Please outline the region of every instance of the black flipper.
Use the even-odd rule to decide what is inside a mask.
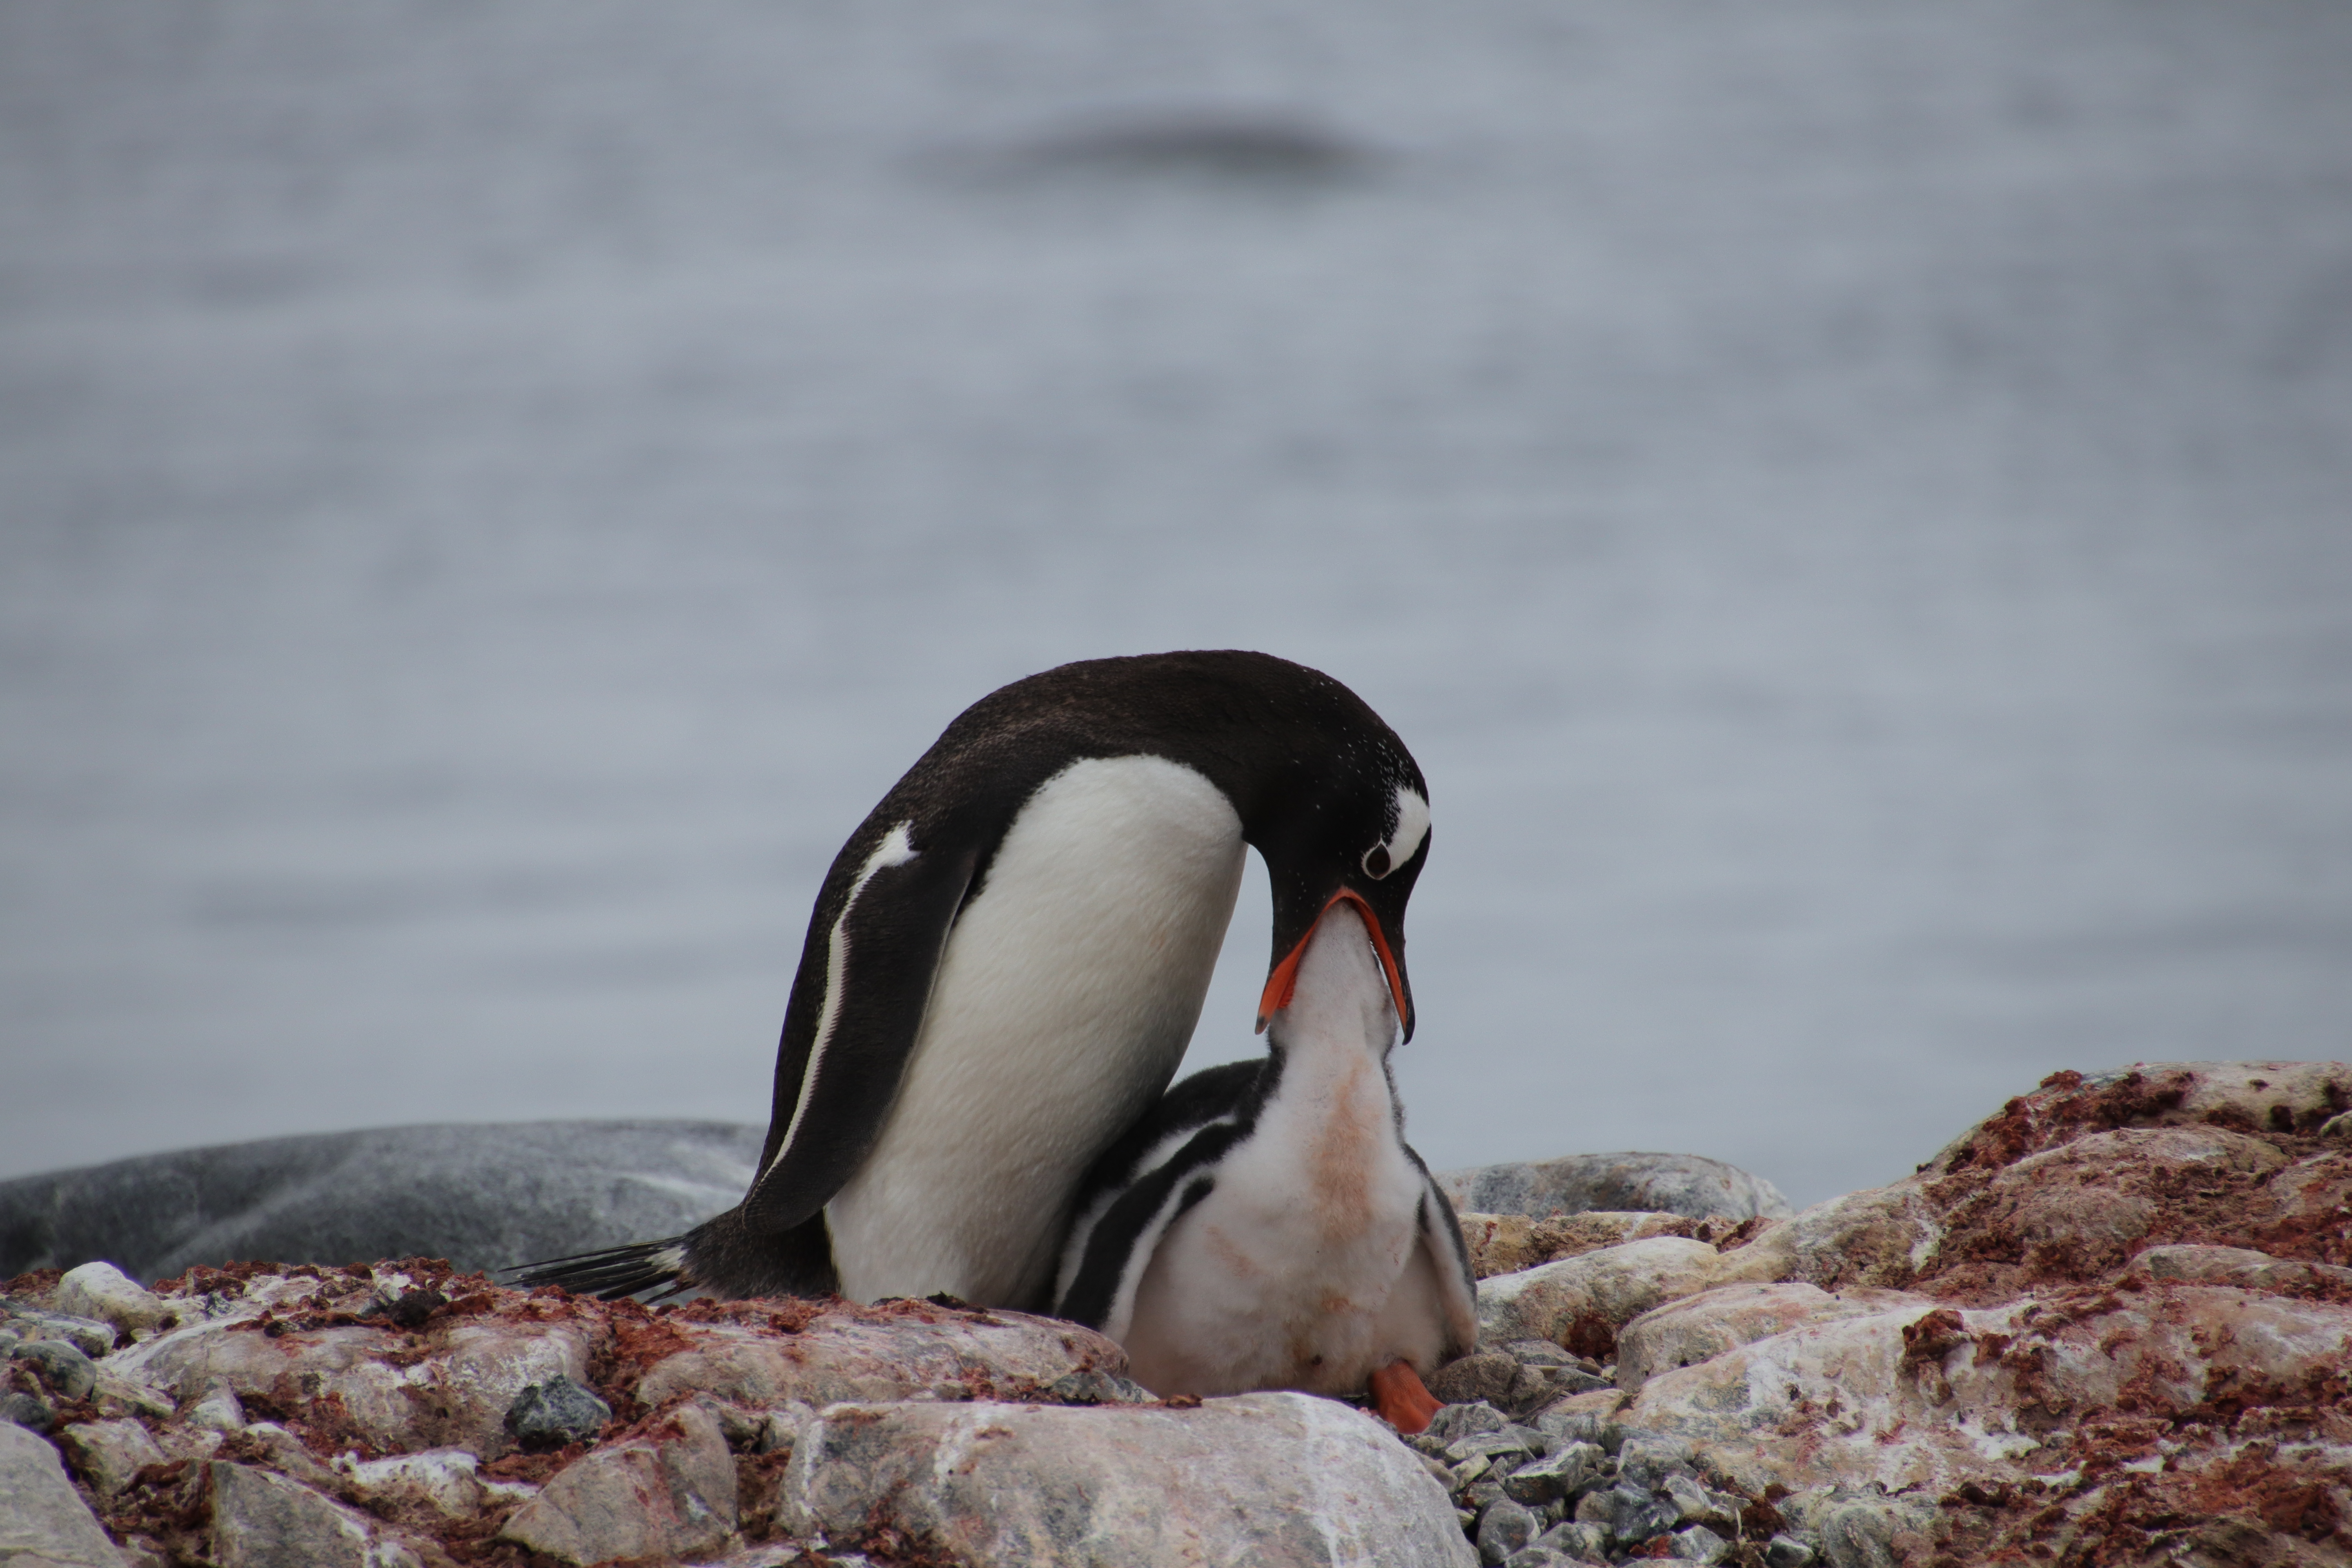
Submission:
[[[1423,1177],[1424,1190],[1420,1210],[1421,1245],[1427,1249],[1443,1292],[1447,1331],[1446,1360],[1471,1353],[1477,1348],[1478,1322],[1475,1276],[1455,1210],[1417,1152],[1406,1144],[1403,1151]]]
[[[824,1205],[849,1181],[878,1137],[919,1035],[942,952],[979,859],[977,849],[927,851],[901,823],[868,851],[832,921],[813,928],[782,1041],[773,1113],[761,1170],[739,1210],[739,1226],[755,1237],[779,1238],[819,1217]]]

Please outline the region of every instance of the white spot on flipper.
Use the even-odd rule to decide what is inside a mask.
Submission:
[[[803,1072],[793,1116],[769,1170],[791,1150],[806,1114],[824,1058],[838,1022],[844,996],[844,978],[848,954],[847,920],[864,889],[880,870],[908,863],[919,856],[911,841],[911,820],[896,825],[866,860],[828,935],[828,956],[824,998],[818,1026]]]

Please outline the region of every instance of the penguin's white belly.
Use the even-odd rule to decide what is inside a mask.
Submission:
[[[1193,1032],[1237,895],[1244,854],[1240,820],[1223,794],[1195,770],[1157,757],[1079,761],[1047,781],[1021,810],[949,939],[901,1089],[870,1157],[825,1209],[843,1293],[855,1300],[949,1292],[979,1304],[1034,1308],[1045,1297],[1075,1186],[1094,1160],[1167,1085]]]
[[[1215,1394],[1280,1386],[1334,1394],[1360,1393],[1371,1373],[1402,1356],[1433,1371],[1443,1354],[1446,1329],[1437,1277],[1421,1240],[1420,1212],[1426,1182],[1396,1137],[1381,1065],[1367,1056],[1337,1081],[1310,1086],[1285,1083],[1251,1137],[1217,1165],[1213,1190],[1169,1226],[1142,1275],[1127,1323],[1113,1326],[1139,1382],[1160,1394]]]

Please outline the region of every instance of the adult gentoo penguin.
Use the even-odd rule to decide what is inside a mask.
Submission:
[[[1135,1378],[1158,1394],[1210,1395],[1279,1387],[1339,1395],[1370,1392],[1377,1409],[1402,1431],[1419,1432],[1438,1407],[1419,1376],[1475,1348],[1477,1320],[1473,1272],[1452,1206],[1404,1139],[1388,1058],[1399,1029],[1375,926],[1345,893],[1324,912],[1298,957],[1290,1000],[1273,1014],[1265,1059],[1215,1068],[1185,1079],[1109,1151],[1089,1177],[1059,1271],[1055,1312],[1102,1330],[1127,1349]]]
[[[877,805],[835,858],[816,900],[782,1031],[770,1127],[756,1175],[741,1204],[681,1237],[530,1267],[520,1278],[617,1296],[665,1286],[733,1297],[836,1290],[856,1300],[945,1292],[980,1305],[1044,1309],[1080,1179],[1165,1089],[1195,1026],[1237,892],[1246,844],[1263,855],[1273,888],[1272,963],[1259,1023],[1283,1009],[1309,938],[1335,900],[1360,910],[1397,1018],[1412,1026],[1402,917],[1427,851],[1430,822],[1424,778],[1400,740],[1360,698],[1326,675],[1261,653],[1214,650],[1076,662],[1007,685],[963,711]]]

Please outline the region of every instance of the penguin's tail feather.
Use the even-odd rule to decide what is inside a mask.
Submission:
[[[740,1207],[719,1215],[680,1236],[521,1265],[501,1271],[507,1284],[524,1289],[552,1285],[613,1300],[653,1291],[655,1300],[698,1292],[724,1300],[786,1296],[823,1297],[838,1291],[838,1277],[822,1213],[782,1234],[755,1233],[747,1228]]]
[[[696,1287],[687,1271],[688,1236],[680,1236],[517,1266],[503,1271],[508,1284],[522,1289],[551,1285],[613,1301],[655,1289],[661,1293],[656,1299],[685,1293]]]

